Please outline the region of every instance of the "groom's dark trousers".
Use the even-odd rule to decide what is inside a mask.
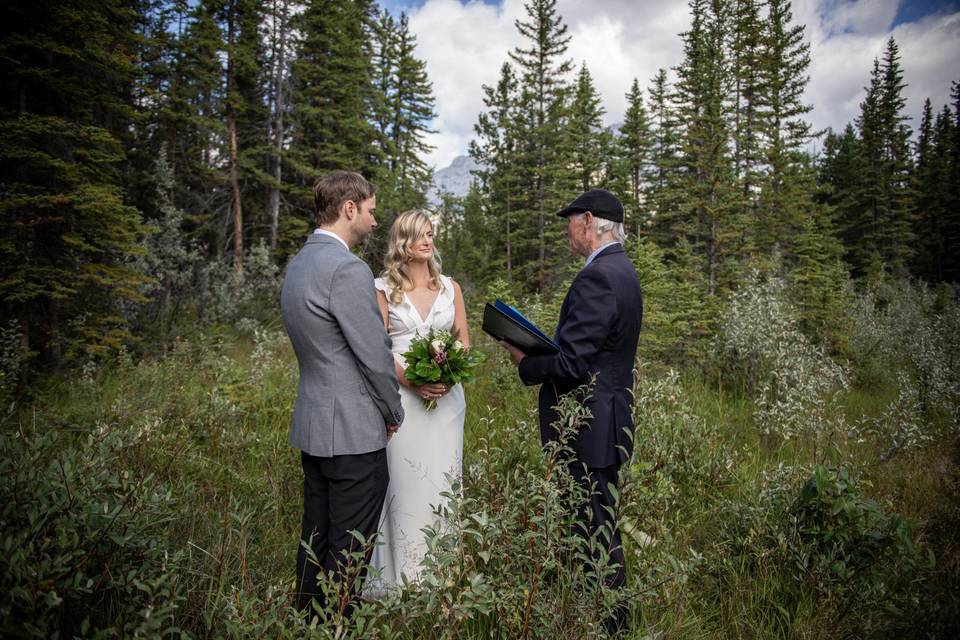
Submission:
[[[357,561],[344,556],[360,549],[359,541],[349,532],[356,529],[370,542],[377,530],[389,479],[385,448],[365,454],[316,457],[301,451],[301,459],[304,476],[304,510],[301,539],[309,544],[315,558],[310,558],[301,543],[297,558],[297,605],[300,610],[307,610],[308,616],[312,613],[309,609],[311,599],[315,599],[321,607],[325,605],[318,583],[318,574],[332,572],[339,579],[343,572],[338,568]],[[363,562],[364,568],[374,547],[366,547]]]

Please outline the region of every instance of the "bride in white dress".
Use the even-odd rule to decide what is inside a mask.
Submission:
[[[405,416],[402,426],[389,441],[387,451],[390,479],[381,519],[380,536],[371,561],[379,576],[367,589],[368,595],[375,595],[403,584],[402,574],[410,581],[416,581],[427,549],[423,528],[436,523],[435,507],[445,501],[440,492],[450,490],[447,475],[459,477],[461,472],[465,402],[462,384],[449,388],[441,384],[414,386],[404,377],[404,354],[417,334],[424,335],[431,330],[457,330],[462,344],[470,347],[463,297],[458,283],[441,273],[438,256],[433,243],[433,228],[426,211],[414,210],[401,213],[391,227],[383,277],[375,279],[378,299],[392,346]],[[437,399],[436,409],[427,411],[424,407],[424,399]]]

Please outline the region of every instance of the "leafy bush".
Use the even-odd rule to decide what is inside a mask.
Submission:
[[[862,484],[853,480],[845,469],[816,466],[808,476],[801,467],[779,466],[766,480],[752,502],[730,501],[720,520],[719,535],[706,570],[718,586],[715,597],[722,597],[723,585],[746,578],[763,583],[766,599],[750,605],[756,618],[775,617],[784,634],[804,616],[816,618],[835,637],[868,637],[882,630],[890,631],[907,622],[909,612],[917,603],[922,571],[933,562],[915,547],[910,531],[900,515],[889,513],[863,493]]]
[[[124,448],[138,446],[113,429],[103,426],[76,444],[62,432],[0,434],[0,532],[6,565],[0,579],[0,618],[5,633],[28,637],[49,638],[97,635],[119,637],[155,637],[177,633],[175,617],[182,600],[172,566],[174,561],[159,535],[172,507],[172,494],[156,483],[153,477],[127,469],[121,459]]]
[[[917,400],[923,412],[935,411],[943,414],[957,426],[960,403],[960,305],[951,292],[936,294],[924,284],[901,280],[893,282],[881,282],[856,298],[850,325],[852,357],[857,364],[856,371],[861,384],[876,384],[888,381],[892,370],[904,367],[916,387]]]
[[[846,371],[828,356],[821,347],[814,345],[799,329],[796,311],[787,298],[785,282],[775,276],[762,280],[756,273],[752,280],[732,296],[723,317],[719,346],[725,368],[741,378],[754,396],[757,405],[756,418],[763,431],[787,439],[803,434],[815,436],[823,432],[830,432],[843,426],[833,407],[837,393],[849,388]]]
[[[631,594],[611,592],[603,583],[608,552],[601,535],[588,542],[574,532],[578,509],[586,495],[570,476],[562,457],[569,453],[565,444],[553,444],[535,461],[504,468],[502,461],[512,457],[505,448],[525,445],[511,440],[495,442],[483,438],[476,463],[464,467],[462,481],[454,478],[436,525],[425,530],[428,550],[420,580],[357,605],[346,620],[348,585],[355,580],[363,548],[343,560],[345,580],[338,582],[328,576],[321,583],[328,605],[317,613],[317,622],[308,629],[301,628],[281,599],[263,604],[261,621],[252,618],[257,608],[235,608],[227,614],[226,627],[238,637],[253,637],[266,633],[277,638],[292,635],[291,627],[312,638],[446,638],[465,637],[604,638],[602,623],[619,599]],[[560,412],[567,436],[583,426],[587,414],[582,406],[567,397]],[[524,439],[519,430],[513,436]]]

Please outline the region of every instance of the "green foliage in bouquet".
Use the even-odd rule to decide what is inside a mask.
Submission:
[[[484,354],[467,348],[460,342],[457,331],[436,331],[432,329],[426,335],[417,337],[412,340],[410,348],[403,356],[407,366],[404,373],[408,381],[417,386],[430,383],[441,383],[451,386],[461,383],[469,383],[475,380],[474,370],[485,358]]]

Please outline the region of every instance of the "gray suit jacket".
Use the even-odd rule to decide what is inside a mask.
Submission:
[[[336,239],[320,234],[311,234],[305,245],[288,265],[282,289],[281,306],[283,322],[299,362],[300,379],[289,439],[293,446],[313,456],[325,457],[366,453],[386,447],[385,423],[401,424],[403,416],[393,358],[377,301],[371,269]]]

